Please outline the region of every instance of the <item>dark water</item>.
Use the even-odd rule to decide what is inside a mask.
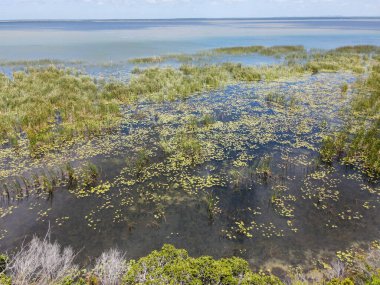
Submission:
[[[253,45],[303,45],[307,48],[321,48],[328,49],[346,45],[371,44],[380,45],[380,18],[303,18],[293,19],[227,19],[213,20],[209,19],[189,20],[121,20],[99,21],[50,21],[0,22],[0,60],[26,60],[46,58],[95,62],[121,61],[129,58],[158,55],[173,53],[191,53],[207,49],[228,46]]]
[[[20,201],[2,199],[3,209],[15,208],[1,219],[1,232],[0,251],[9,250],[20,244],[33,234],[45,235],[50,223],[52,238],[64,245],[70,245],[80,252],[78,259],[86,262],[112,246],[126,251],[129,258],[137,258],[167,243],[186,249],[193,255],[211,255],[215,257],[237,255],[248,259],[253,266],[281,267],[283,263],[309,265],[318,258],[330,258],[336,251],[345,249],[354,243],[365,243],[378,238],[380,229],[379,214],[380,186],[353,169],[338,164],[328,165],[319,163],[317,150],[325,130],[324,121],[329,125],[340,124],[338,112],[350,98],[342,98],[340,88],[342,82],[352,83],[356,78],[349,74],[320,74],[288,82],[256,83],[252,85],[239,85],[201,95],[185,101],[162,104],[142,104],[124,112],[125,121],[117,132],[103,138],[98,138],[66,153],[37,161],[30,165],[21,163],[26,157],[11,157],[6,168],[33,171],[38,167],[48,169],[65,162],[78,166],[89,160],[101,168],[101,180],[111,182],[110,189],[102,193],[90,193],[87,188],[69,190],[65,187],[56,188],[52,196],[32,195]],[[202,145],[200,158],[189,164],[194,155],[183,158],[177,148],[171,148],[173,152],[163,150],[177,144],[180,133],[195,127],[195,138]],[[285,105],[279,105],[267,100],[267,95],[274,92],[285,95]],[[148,163],[136,174],[136,161],[142,150],[147,154]],[[206,114],[212,118],[208,126],[202,121]],[[291,98],[295,99],[297,108],[289,109]],[[213,200],[209,208],[210,196]]]

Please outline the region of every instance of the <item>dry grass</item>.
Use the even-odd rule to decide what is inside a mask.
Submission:
[[[19,285],[29,285],[33,284],[44,285],[56,284],[69,276],[75,275],[78,270],[78,266],[73,263],[75,255],[71,248],[66,248],[62,249],[58,243],[51,243],[47,235],[43,240],[35,237],[25,246],[22,247],[11,259],[6,269],[7,274],[12,278],[12,284]]]

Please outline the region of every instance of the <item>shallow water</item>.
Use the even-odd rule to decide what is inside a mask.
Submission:
[[[85,187],[74,188],[60,187],[51,195],[33,194],[22,200],[2,200],[3,210],[13,206],[12,213],[6,211],[1,221],[0,236],[0,251],[12,249],[33,234],[44,235],[50,225],[53,239],[64,245],[70,245],[80,251],[79,258],[84,263],[113,246],[126,251],[129,258],[137,258],[168,243],[187,249],[192,255],[211,255],[215,257],[237,255],[248,259],[253,266],[279,267],[283,263],[310,265],[318,258],[327,258],[355,243],[369,242],[379,237],[380,223],[379,219],[380,185],[377,181],[369,181],[356,170],[340,165],[327,165],[319,163],[317,150],[327,126],[337,127],[341,123],[338,111],[346,104],[351,94],[343,97],[339,88],[343,82],[352,83],[356,78],[350,74],[320,74],[282,82],[262,82],[244,85],[236,85],[193,97],[189,100],[162,104],[144,103],[124,111],[125,121],[117,132],[36,161],[29,161],[23,153],[11,158],[0,154],[3,175],[12,177],[16,173],[40,172],[68,162],[78,167],[89,159],[101,169],[100,186],[110,182],[110,189],[97,192]],[[182,153],[177,144],[184,131],[200,143],[200,155]],[[279,105],[266,98],[273,93],[284,94],[284,102]],[[137,159],[142,151],[146,154],[148,162],[139,169]],[[205,122],[205,114],[213,119]]]
[[[208,19],[198,20],[130,20],[108,21],[52,21],[0,22],[0,60],[26,60],[46,58],[52,59],[88,61],[92,63],[107,62],[111,61],[118,62],[130,58],[150,56],[172,53],[192,53],[207,49],[229,46],[252,45],[303,45],[307,48],[319,48],[328,49],[346,45],[371,44],[380,46],[380,18],[303,18],[301,19],[243,19],[229,20],[225,19],[215,20]]]

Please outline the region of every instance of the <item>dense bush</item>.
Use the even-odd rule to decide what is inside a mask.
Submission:
[[[123,280],[123,284],[204,284],[232,284],[230,285],[239,284],[245,285],[252,284],[283,284],[277,277],[256,274],[252,273],[249,268],[248,262],[242,259],[234,257],[217,260],[207,256],[196,258],[189,257],[187,252],[184,250],[177,249],[170,245],[165,245],[161,251],[154,251],[147,256],[142,258],[136,262],[132,261],[129,265],[129,270]]]

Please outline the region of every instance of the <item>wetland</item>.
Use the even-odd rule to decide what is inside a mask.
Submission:
[[[11,256],[31,240],[42,247],[33,235],[43,239],[48,231],[50,239],[77,252],[74,260],[83,267],[90,267],[111,248],[118,248],[125,256],[110,252],[114,259],[137,259],[137,263],[129,263],[124,284],[134,284],[140,280],[142,267],[161,254],[170,259],[180,256],[187,266],[204,266],[202,256],[207,255],[219,260],[208,261],[207,266],[245,272],[262,270],[274,273],[284,281],[291,276],[291,282],[322,282],[323,278],[350,278],[358,284],[368,284],[368,272],[355,275],[348,268],[346,274],[331,274],[337,261],[349,268],[359,259],[377,270],[378,263],[369,261],[374,251],[379,255],[380,213],[380,45],[350,45],[326,49],[284,44],[272,46],[254,45],[219,47],[186,53],[170,53],[131,58],[122,61],[97,63],[74,60],[5,60],[1,62],[0,89],[0,251]],[[280,284],[276,277],[244,273],[243,284]],[[160,275],[162,284],[174,277]],[[232,280],[221,284],[239,284]],[[319,268],[322,273],[315,275],[315,268]]]

